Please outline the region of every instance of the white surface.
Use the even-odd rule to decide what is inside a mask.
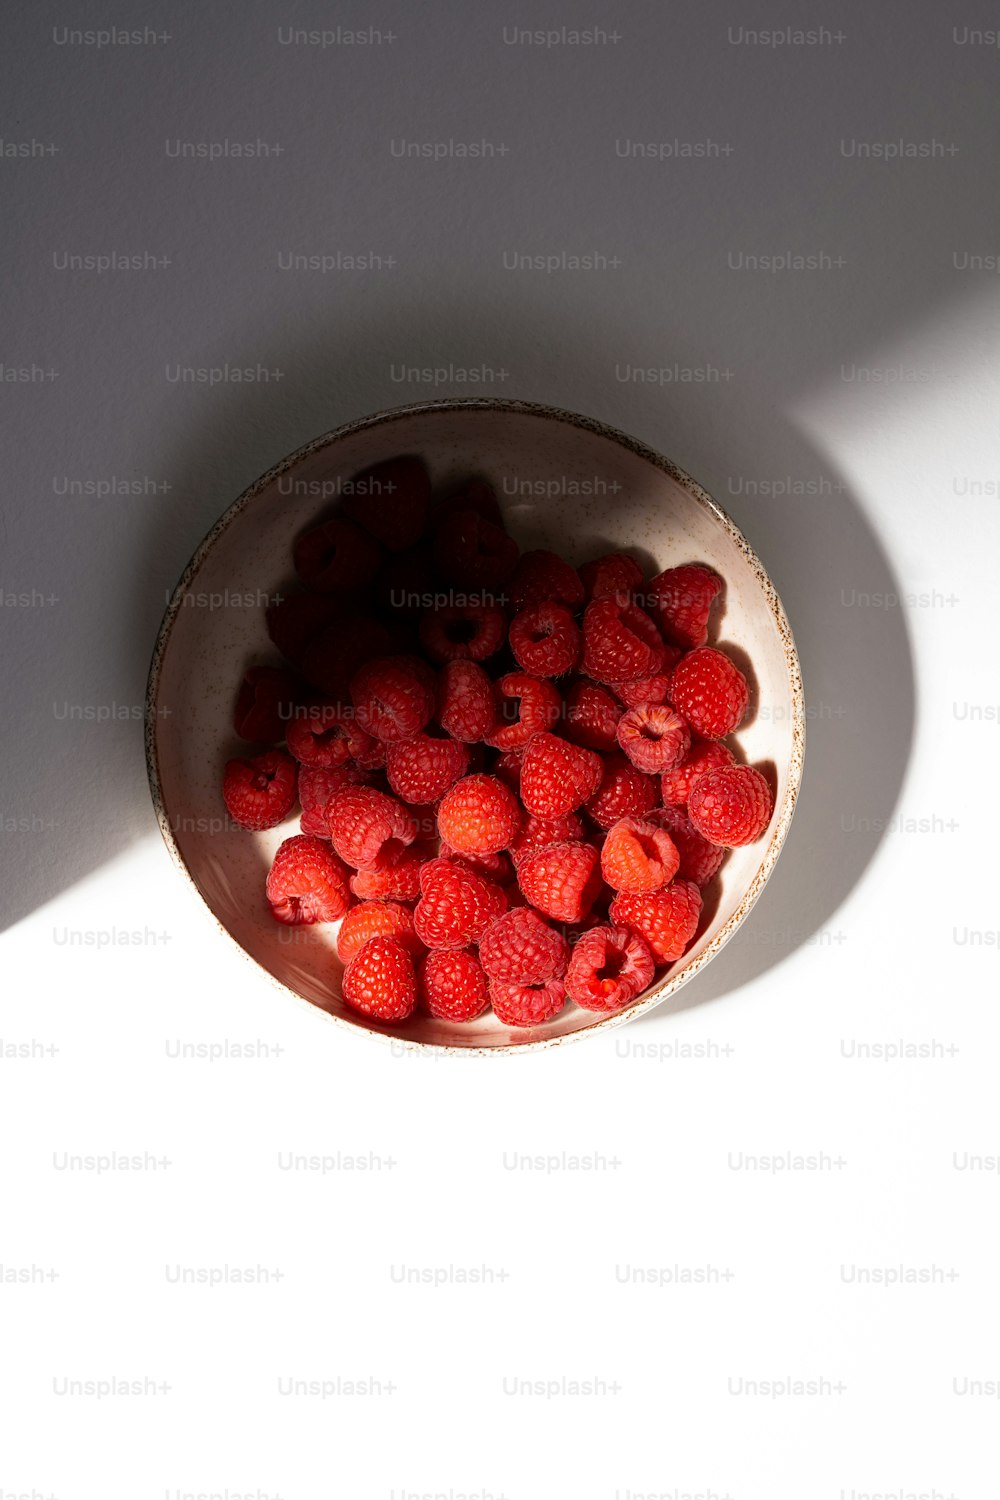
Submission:
[[[837,19],[689,4],[576,8],[296,7],[29,7],[6,26],[3,140],[55,144],[56,154],[0,159],[7,198],[4,365],[60,374],[0,385],[12,447],[4,512],[4,949],[0,1109],[3,1493],[107,1499],[180,1492],[325,1497],[706,1495],[748,1500],[914,1493],[984,1500],[997,1494],[996,1403],[964,1383],[996,1381],[998,1172],[960,1166],[997,1155],[995,777],[998,326],[996,275],[959,270],[964,255],[996,255],[997,49],[955,42],[952,29],[996,26],[988,7],[837,6]],[[279,997],[218,937],[159,847],[144,785],[138,704],[164,594],[214,516],[270,461],[353,414],[470,387],[394,378],[400,365],[505,369],[492,389],[589,411],[654,443],[695,474],[742,523],[778,583],[801,645],[812,712],[804,798],[778,872],[745,931],[683,996],[685,1008],[555,1052],[493,1062],[415,1060],[344,1035]],[[502,26],[601,25],[620,39],[589,47],[505,45]],[[375,25],[396,38],[370,47],[280,45],[280,26]],[[731,43],[727,28],[797,24],[842,29],[844,41],[778,48]],[[506,156],[461,162],[393,158],[396,139],[504,143]],[[272,160],[187,161],[166,156],[166,140],[281,143]],[[115,24],[170,34],[140,47],[57,44],[51,28]],[[61,253],[166,255],[169,267],[104,275],[56,269]],[[730,256],[786,252],[843,258],[843,267],[776,274],[730,269]],[[614,143],[710,140],[735,148],[709,159],[623,159]],[[284,253],[391,255],[381,271],[282,272]],[[600,272],[505,271],[503,253],[617,256]],[[840,140],[942,142],[943,156],[888,161],[841,155]],[[265,383],[174,384],[169,369],[231,365],[282,371]],[[175,1285],[176,1267],[281,1272],[264,1285]],[[283,1381],[380,1381],[378,1396],[286,1396]],[[117,478],[170,488],[112,497],[58,494],[63,481]],[[928,1269],[929,1283],[865,1287],[842,1279],[854,1267]],[[400,1266],[433,1274],[487,1267],[486,1285],[399,1285]],[[742,1396],[739,1381],[821,1381],[820,1396]],[[282,1170],[286,1155],[368,1157],[369,1170]],[[143,1171],[61,1170],[64,1156],[138,1155]],[[823,1153],[820,1170],[736,1171],[734,1161]],[[146,1395],[62,1395],[63,1381],[138,1380]],[[251,1044],[257,1058],[175,1059],[176,1044]],[[598,1395],[510,1396],[512,1382],[590,1382]],[[902,1043],[933,1055],[886,1062],[843,1056],[857,1044]],[[677,366],[707,377],[638,384],[628,370]],[[789,479],[805,494],[755,497],[746,482]],[[672,1267],[715,1267],[709,1284],[668,1284]],[[558,1170],[510,1169],[511,1155],[559,1159]],[[668,1285],[623,1283],[626,1267],[651,1268]],[[99,945],[110,932],[143,934],[138,946]],[[596,1170],[570,1170],[563,1153],[597,1157]]]

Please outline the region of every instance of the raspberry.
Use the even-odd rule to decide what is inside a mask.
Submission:
[[[535,986],[497,980],[489,981],[489,998],[495,1015],[503,1024],[512,1027],[530,1027],[549,1020],[564,1008],[566,995],[564,983],[559,979],[552,979],[546,983]]]
[[[503,851],[485,854],[463,853],[456,850],[445,841],[441,841],[437,857],[457,863],[503,887],[514,878],[514,868],[511,860]]]
[[[420,873],[423,865],[433,857],[434,851],[429,843],[417,841],[408,846],[389,845],[376,859],[374,863],[359,870],[350,880],[350,888],[353,895],[363,901],[384,899],[402,902],[416,901],[420,891]]]
[[[434,538],[433,553],[435,564],[443,581],[459,588],[488,590],[493,593],[502,588],[515,568],[519,554],[518,545],[501,527],[486,519],[472,508],[448,514]]]
[[[473,952],[468,949],[450,949],[429,952],[420,967],[418,977],[420,991],[431,1014],[438,1018],[458,1022],[473,1020],[484,1011],[488,1003],[487,981],[481,965]]]
[[[578,808],[598,790],[604,767],[601,758],[597,753],[572,744],[551,733],[543,732],[534,736],[525,749],[522,759],[520,790],[521,799],[528,812],[547,820],[555,819]]]
[[[223,800],[232,819],[242,827],[254,831],[275,827],[285,819],[296,800],[296,764],[290,755],[280,749],[271,749],[256,757],[231,759],[225,765],[223,779]]]
[[[392,936],[374,936],[367,941],[345,969],[342,984],[342,999],[353,1008],[370,1017],[385,1021],[399,1021],[407,1018],[416,1009],[417,989],[413,960],[401,942]]]
[[[337,936],[337,954],[345,965],[354,958],[367,941],[376,936],[390,936],[395,938],[415,957],[419,957],[424,950],[414,931],[412,912],[407,907],[392,901],[371,900],[361,902],[351,907],[344,917]]]
[[[361,761],[370,760],[373,749],[377,750],[376,759],[381,758],[382,753],[376,742],[359,727],[350,711],[332,703],[314,701],[300,706],[287,727],[288,749],[302,765],[333,770],[343,766],[355,756]]]
[[[565,735],[572,742],[593,750],[606,751],[615,748],[618,721],[622,713],[622,708],[609,688],[584,678],[577,678],[568,689],[565,700]]]
[[[435,703],[436,679],[427,664],[415,657],[400,656],[378,658],[362,667],[352,678],[350,689],[358,721],[367,732],[386,742],[406,739],[423,729],[432,717]]]
[[[423,545],[409,552],[392,554],[385,559],[372,585],[372,597],[379,608],[409,618],[418,618],[424,610],[424,599],[436,593],[437,583],[429,546]]]
[[[374,787],[356,786],[336,792],[327,807],[327,817],[331,840],[336,851],[346,862],[357,869],[373,866],[395,849],[412,844],[418,831],[412,812],[396,799]]]
[[[610,755],[606,758],[601,782],[596,792],[586,804],[586,811],[600,828],[607,829],[624,817],[641,816],[655,806],[656,800],[656,784],[653,779],[633,766],[624,755]]]
[[[467,748],[453,739],[436,739],[421,731],[409,739],[389,744],[386,748],[386,773],[391,790],[407,803],[432,803],[440,797],[465,773],[469,757]]]
[[[678,764],[690,747],[690,731],[688,725],[674,710],[663,704],[647,703],[628,710],[619,721],[617,729],[618,742],[630,761],[642,771],[653,774],[665,771]]]
[[[345,599],[302,592],[296,592],[281,596],[266,609],[266,624],[270,639],[285,658],[294,665],[298,664],[304,651],[311,641],[335,621],[344,619],[347,607]]]
[[[620,594],[599,597],[587,605],[583,620],[583,645],[582,666],[585,674],[601,682],[626,681],[657,674],[664,659],[664,646],[655,625],[646,614],[625,595]]]
[[[701,896],[697,886],[688,881],[676,879],[663,890],[645,894],[618,894],[611,903],[610,916],[614,924],[626,927],[646,942],[658,966],[669,963],[681,957],[695,934],[702,908]]]
[[[363,784],[366,776],[350,765],[331,769],[300,764],[298,769],[297,788],[301,810],[300,825],[302,833],[329,839],[329,829],[325,814],[327,805],[336,792],[350,785]]]
[[[507,911],[495,920],[482,936],[479,947],[480,963],[490,979],[533,985],[542,983],[564,974],[569,956],[569,946],[564,936],[549,925],[531,907],[523,906]]]
[[[552,601],[568,606],[572,610],[578,609],[584,601],[584,587],[579,575],[570,564],[553,552],[542,549],[526,552],[521,556],[510,583],[511,598],[515,610],[520,611],[531,605]]]
[[[528,816],[520,832],[509,847],[515,867],[529,854],[552,843],[583,841],[584,825],[577,813],[571,812],[553,820],[539,819],[532,815]]]
[[[654,961],[649,947],[642,937],[623,927],[602,925],[591,929],[582,935],[575,944],[566,975],[567,995],[584,1009],[607,1014],[617,1012],[629,1004],[648,986],[654,975]]]
[[[488,745],[501,750],[522,750],[535,734],[554,725],[559,719],[562,705],[559,691],[550,681],[522,672],[504,674],[494,685],[495,724],[485,739]],[[516,718],[510,718],[511,709],[516,710]]]
[[[677,766],[661,776],[661,788],[662,800],[665,805],[683,806],[687,804],[691,789],[698,777],[708,771],[733,763],[734,757],[729,747],[720,742],[705,739],[693,734],[689,752]]]
[[[546,915],[560,921],[573,923],[581,921],[588,915],[601,887],[598,852],[592,845],[585,843],[564,842],[544,847],[526,856],[518,867],[518,883],[531,905]]]
[[[332,518],[307,530],[296,539],[293,548],[293,559],[296,572],[304,584],[319,593],[329,593],[343,590],[364,588],[374,579],[381,561],[381,550],[373,538],[345,518]]]
[[[439,676],[437,707],[438,722],[449,735],[462,742],[473,743],[482,741],[493,727],[494,715],[492,684],[482,667],[471,661],[454,660],[445,663]]]
[[[288,924],[308,924],[337,921],[344,915],[350,903],[347,868],[332,852],[326,842],[316,837],[299,834],[284,840],[277,850],[266,881],[266,895],[273,915],[278,921]]]
[[[654,810],[647,819],[667,831],[677,850],[680,860],[676,873],[682,879],[691,881],[699,887],[705,886],[717,873],[725,858],[725,850],[709,842],[694,827],[690,820],[680,808],[667,807]]]
[[[285,669],[259,665],[248,668],[241,685],[234,711],[233,726],[237,735],[245,740],[262,744],[275,744],[285,738],[286,728],[298,696],[299,687],[297,679]]]
[[[441,837],[461,854],[491,854],[507,847],[518,832],[523,817],[515,796],[503,782],[493,776],[478,774],[461,779],[444,796],[438,810],[438,829]]]
[[[601,869],[604,880],[618,892],[641,893],[658,890],[668,885],[678,870],[680,856],[668,832],[653,822],[635,818],[625,818],[614,824],[607,834],[601,852]]]
[[[320,632],[307,643],[299,659],[299,667],[304,677],[331,701],[345,702],[349,699],[351,678],[365,663],[392,653],[395,641],[384,623],[365,617],[357,617],[352,619],[333,623]]]
[[[400,456],[375,465],[354,476],[348,486],[343,505],[346,513],[392,553],[406,552],[418,543],[426,527],[431,489],[430,477],[422,459],[414,456]]]
[[[568,607],[552,601],[544,601],[526,608],[516,615],[510,626],[509,639],[511,650],[519,666],[525,671],[540,677],[558,677],[571,670],[576,661],[580,645],[580,632]]]
[[[607,595],[632,593],[643,585],[644,575],[641,566],[630,555],[623,553],[610,553],[583,565],[578,572],[585,588],[587,601]]]
[[[439,529],[444,520],[456,513],[471,510],[500,529],[505,529],[502,511],[492,486],[482,479],[474,479],[437,502],[432,514],[432,524],[435,530]]]
[[[696,830],[712,843],[730,848],[742,846],[755,841],[765,832],[773,810],[773,799],[770,787],[762,774],[756,768],[734,764],[709,771],[698,778],[691,792],[688,804],[688,815]]]
[[[609,684],[609,688],[627,708],[633,708],[648,704],[658,704],[669,703],[670,672],[666,669],[651,677],[640,678],[630,682],[616,682]],[[676,661],[680,659],[681,653],[673,648],[667,648],[667,660],[664,665],[671,670]],[[672,652],[674,659],[669,659]]]
[[[496,653],[503,644],[506,631],[506,618],[499,606],[483,604],[451,605],[426,611],[420,620],[419,631],[420,641],[430,658],[438,663],[454,660],[482,661]]]
[[[748,704],[749,692],[745,677],[728,656],[713,647],[701,647],[686,654],[674,669],[671,679],[670,698],[674,707],[700,735],[712,739],[720,739],[736,728],[744,717]]]
[[[493,773],[509,787],[515,793],[519,793],[522,751],[509,750],[502,753],[498,758],[493,768]]]
[[[440,858],[427,861],[420,872],[420,898],[414,912],[415,933],[427,948],[461,948],[478,941],[487,927],[506,907],[506,898],[499,886],[461,865]]]
[[[666,570],[652,579],[648,586],[650,612],[656,620],[665,640],[686,650],[703,646],[707,638],[708,619],[712,604],[723,587],[721,577],[701,565],[686,565]]]

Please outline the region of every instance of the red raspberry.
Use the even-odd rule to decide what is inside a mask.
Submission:
[[[222,789],[225,805],[234,822],[249,830],[258,831],[277,826],[286,818],[296,800],[296,762],[283,750],[271,749],[256,757],[231,759],[225,764]]]
[[[607,554],[582,566],[578,572],[585,588],[587,601],[608,595],[633,593],[643,585],[644,575],[641,566],[628,554],[619,552]]]
[[[439,529],[444,520],[456,513],[472,510],[501,530],[505,529],[503,514],[492,485],[481,479],[473,479],[457,490],[437,502],[432,513],[432,524],[435,530]]]
[[[693,734],[690,749],[684,758],[677,766],[663,774],[661,778],[662,801],[666,805],[685,806],[692,788],[698,777],[708,771],[733,763],[734,757],[729,747],[720,742],[705,739]]]
[[[390,900],[402,902],[416,901],[420,891],[420,873],[424,864],[435,855],[429,842],[417,841],[403,848],[391,843],[372,865],[359,870],[350,880],[351,893],[361,900]]]
[[[306,530],[296,540],[293,547],[293,561],[298,576],[306,586],[320,593],[327,593],[365,588],[374,578],[381,562],[382,552],[375,540],[348,520],[335,517]]]
[[[331,624],[344,619],[347,606],[343,598],[303,592],[294,592],[278,597],[266,610],[266,623],[269,637],[287,661],[297,665],[310,642]]]
[[[625,595],[601,596],[588,605],[584,614],[582,667],[585,674],[601,682],[624,681],[651,676],[659,672],[664,658],[664,647],[656,627],[646,614]]]
[[[372,586],[372,598],[379,608],[409,619],[418,618],[429,604],[438,589],[429,546],[423,545],[409,552],[392,554],[384,561]]]
[[[233,717],[233,728],[241,739],[262,744],[275,744],[285,738],[287,725],[298,697],[299,687],[297,679],[285,669],[258,665],[248,669],[241,684]]]
[[[530,906],[520,906],[503,914],[495,920],[482,936],[479,947],[480,962],[490,979],[534,985],[564,974],[569,956],[569,946],[564,936],[549,925]]]
[[[686,565],[664,571],[652,579],[648,586],[650,612],[656,620],[665,640],[686,650],[703,646],[707,638],[708,619],[712,604],[723,587],[721,577],[701,565]]]
[[[640,893],[658,890],[668,885],[678,870],[680,856],[669,834],[654,822],[635,818],[627,818],[619,821],[608,831],[601,852],[601,869],[604,880],[618,892]]]
[[[487,927],[506,907],[506,898],[499,886],[459,864],[442,859],[432,859],[425,863],[420,875],[420,898],[414,912],[415,932],[427,948],[461,948],[478,941]]]
[[[676,879],[663,890],[645,894],[618,894],[611,903],[610,916],[615,924],[624,926],[647,943],[658,966],[669,963],[681,957],[695,934],[702,908],[701,896],[697,886],[688,881]]]
[[[577,678],[567,690],[565,702],[565,735],[572,742],[593,750],[606,751],[615,748],[618,721],[622,713],[622,708],[608,688],[584,678]]]
[[[437,857],[462,865],[476,873],[502,886],[514,879],[514,868],[511,860],[504,852],[496,852],[485,854],[462,853],[456,850],[445,841],[441,841]]]
[[[652,953],[643,938],[624,927],[602,925],[585,932],[575,944],[566,975],[567,995],[584,1009],[607,1014],[615,1013],[631,1003],[652,981],[655,969]]]
[[[402,553],[414,547],[422,536],[426,527],[431,490],[431,480],[423,460],[414,456],[400,456],[375,465],[352,477],[342,504],[346,513],[391,552]]]
[[[478,603],[444,606],[426,611],[420,620],[419,633],[421,643],[432,660],[439,663],[455,660],[482,661],[496,653],[503,644],[506,631],[506,619],[502,609],[492,604]]]
[[[762,774],[754,767],[734,764],[706,772],[695,783],[688,802],[688,815],[696,830],[712,843],[729,848],[747,845],[757,840],[767,828],[773,809],[773,799],[770,787]]]
[[[615,682],[608,685],[611,690],[627,708],[634,708],[646,704],[669,704],[670,672],[682,654],[674,648],[666,648],[667,656],[663,671],[651,677],[638,679],[630,682]]]
[[[406,739],[423,729],[432,717],[435,705],[436,679],[427,664],[415,657],[380,657],[362,667],[352,678],[350,689],[358,721],[367,732],[386,742]]]
[[[653,778],[640,771],[630,763],[624,755],[610,755],[606,758],[601,782],[596,792],[586,804],[586,811],[600,828],[607,829],[622,818],[630,816],[642,816],[656,804],[656,784]]]
[[[399,1021],[407,1018],[416,1009],[417,987],[413,960],[401,942],[390,936],[375,936],[367,941],[347,966],[342,980],[342,997],[347,1004],[367,1016],[384,1021]]]
[[[690,729],[684,720],[671,708],[663,704],[648,703],[628,710],[620,719],[617,730],[618,742],[630,761],[642,771],[652,774],[660,773],[678,764],[690,746]]]
[[[470,949],[454,949],[449,950],[435,950],[427,954],[420,967],[418,977],[420,991],[431,1014],[438,1018],[456,1022],[473,1020],[484,1011],[488,1003],[487,980],[479,961]]]
[[[480,774],[463,778],[445,794],[438,810],[438,829],[441,837],[461,854],[491,854],[508,847],[520,828],[522,815],[515,796],[503,782],[492,776]]]
[[[300,825],[302,833],[329,839],[329,829],[325,814],[327,805],[336,792],[350,785],[364,784],[366,776],[350,765],[333,769],[300,765],[298,770],[297,789],[301,810]]]
[[[404,801],[413,804],[428,804],[436,801],[466,772],[469,756],[465,746],[452,739],[437,739],[421,731],[409,739],[389,744],[386,748],[386,775],[392,791]]]
[[[498,758],[493,768],[493,773],[509,787],[515,794],[519,793],[522,751],[510,750],[502,753]]]
[[[532,1027],[550,1019],[564,1008],[566,995],[564,983],[561,979],[554,979],[536,986],[498,980],[489,981],[489,998],[495,1015],[502,1024],[512,1027]]]
[[[299,659],[300,670],[305,678],[331,701],[344,702],[349,701],[351,677],[367,662],[391,654],[395,644],[393,637],[382,622],[362,616],[334,623],[323,630],[308,642]]]
[[[748,705],[749,691],[745,677],[728,656],[713,647],[701,647],[686,654],[674,669],[671,679],[670,696],[672,704],[697,732],[706,738],[720,739],[736,728],[744,717]]]
[[[528,854],[554,843],[583,841],[585,828],[577,813],[571,812],[553,820],[543,820],[529,814],[520,832],[510,846],[510,853],[516,867]]]
[[[547,601],[553,601],[567,606],[572,610],[578,609],[584,601],[584,587],[579,575],[570,564],[553,552],[541,549],[523,553],[511,579],[510,590],[514,610],[520,611],[529,606]]]
[[[266,895],[272,914],[278,921],[288,924],[307,924],[338,921],[347,910],[350,902],[347,867],[333,854],[327,843],[318,838],[300,834],[284,840],[277,850],[266,881]]]
[[[572,744],[547,731],[534,736],[525,749],[522,759],[520,790],[521,799],[528,812],[547,820],[555,819],[578,808],[598,790],[604,768],[603,762],[597,753]]]
[[[522,750],[535,734],[554,725],[559,720],[562,704],[558,689],[550,681],[522,672],[511,672],[501,677],[494,686],[495,724],[485,739],[488,745],[501,750]],[[516,710],[517,718],[510,718],[511,709]]]
[[[289,750],[302,765],[334,770],[343,766],[353,758],[367,765],[384,758],[383,749],[357,723],[349,707],[345,709],[337,704],[313,701],[299,706],[287,727],[287,741]]]
[[[450,735],[461,742],[472,743],[483,741],[494,724],[494,711],[492,685],[484,669],[475,662],[458,660],[445,663],[439,675],[437,710],[438,723]]]
[[[338,854],[349,864],[357,869],[373,866],[393,850],[412,844],[418,831],[412,812],[396,799],[373,787],[355,786],[336,792],[326,809],[331,840]]]
[[[705,886],[717,873],[725,858],[726,851],[705,839],[694,827],[690,820],[680,808],[667,807],[654,810],[647,819],[667,831],[677,850],[680,861],[676,873],[681,879],[693,881],[699,887]]]
[[[522,860],[518,869],[518,883],[531,905],[546,915],[560,921],[574,923],[583,920],[588,914],[600,890],[601,882],[598,851],[591,845],[586,843],[565,842],[547,846],[528,855]]]
[[[569,609],[553,601],[544,601],[526,608],[516,615],[510,626],[509,639],[511,650],[520,667],[525,671],[541,677],[559,677],[571,670],[578,656],[580,644],[580,632]]]
[[[504,530],[472,509],[451,512],[442,523],[434,539],[433,552],[435,564],[443,581],[459,588],[488,590],[492,593],[499,591],[511,576],[519,555],[518,545]]]
[[[351,961],[368,940],[377,936],[390,936],[395,938],[416,958],[424,952],[423,946],[415,936],[412,912],[405,906],[392,901],[370,900],[352,906],[343,918],[337,937],[337,954],[344,964]]]

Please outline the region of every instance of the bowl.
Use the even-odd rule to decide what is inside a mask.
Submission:
[[[740,530],[702,488],[676,465],[636,440],[593,419],[516,399],[437,400],[398,408],[346,424],[310,442],[269,470],[235,501],[202,541],[169,601],[155,646],[148,683],[145,721],[148,774],[157,818],[170,856],[229,938],[283,990],[303,1000],[337,1025],[385,1037],[404,1047],[486,1052],[546,1047],[622,1024],[661,1004],[699,974],[744,923],[780,855],[802,776],[805,714],[799,662],[785,612],[762,565]],[[718,571],[727,585],[710,639],[751,665],[751,706],[735,738],[738,756],[766,770],[776,794],[772,822],[759,842],[731,852],[707,895],[701,924],[691,948],[628,1009],[607,1018],[569,1004],[555,1019],[534,1029],[509,1029],[489,1012],[471,1023],[450,1023],[419,1012],[403,1024],[381,1025],[348,1009],[340,999],[341,968],[331,927],[286,927],[271,918],[263,893],[265,873],[280,839],[299,831],[297,813],[279,828],[252,835],[230,824],[220,795],[222,765],[229,756],[245,750],[230,726],[235,690],[248,664],[278,660],[266,631],[263,605],[290,583],[292,539],[330,505],[340,485],[359,469],[400,453],[420,453],[440,487],[480,474],[493,482],[509,529],[523,548],[550,547],[577,564],[608,550],[630,550],[651,570],[699,560]]]

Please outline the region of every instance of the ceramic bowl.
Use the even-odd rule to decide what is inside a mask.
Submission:
[[[167,850],[224,931],[278,985],[339,1025],[388,1037],[405,1046],[491,1051],[547,1046],[623,1023],[657,1006],[696,976],[743,924],[778,858],[790,823],[803,769],[804,711],[799,662],[786,616],[770,580],[747,540],[707,493],[684,472],[645,445],[594,420],[549,407],[510,400],[476,399],[421,403],[357,420],[316,439],[274,466],[233,503],[198,547],[166,611],[154,650],[147,695],[147,761],[153,800]],[[298,830],[297,814],[280,828],[254,835],[229,826],[220,792],[222,766],[229,756],[246,750],[231,732],[231,714],[236,688],[248,664],[276,660],[258,601],[288,587],[293,538],[328,506],[337,485],[368,465],[400,453],[422,454],[437,485],[446,486],[478,473],[493,482],[511,532],[523,548],[550,547],[578,564],[607,550],[631,550],[651,571],[697,559],[715,569],[725,580],[724,607],[714,622],[712,640],[752,664],[751,708],[735,739],[741,757],[767,770],[776,794],[771,826],[757,843],[731,853],[707,896],[702,925],[691,948],[628,1010],[606,1019],[570,1004],[554,1020],[531,1030],[508,1029],[490,1013],[461,1026],[418,1013],[403,1025],[381,1026],[349,1010],[340,999],[341,967],[329,927],[284,927],[270,917],[263,891],[266,870],[279,840]]]

